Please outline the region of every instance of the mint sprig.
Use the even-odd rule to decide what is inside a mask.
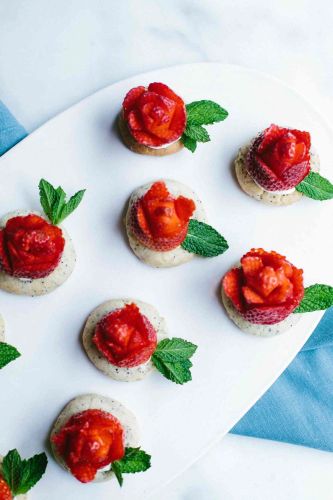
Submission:
[[[229,247],[227,242],[224,237],[208,224],[198,221],[194,219],[190,219],[187,234],[185,239],[181,245],[186,251],[205,257],[212,257],[217,256],[225,252]]]
[[[333,306],[333,287],[328,285],[320,284],[315,284],[305,288],[304,296],[300,304],[293,312],[296,313],[303,313],[321,310],[325,310],[332,306]]]
[[[210,142],[210,137],[203,125],[207,125],[222,121],[226,119],[228,115],[228,112],[218,104],[210,100],[202,100],[200,101],[195,101],[187,105],[186,106],[187,118],[186,127],[181,139],[185,147],[192,152],[196,151],[197,142]]]
[[[123,484],[123,479],[122,475],[125,473],[136,473],[145,471],[151,467],[151,456],[144,451],[139,448],[126,447],[124,457],[120,460],[114,461],[111,466],[111,469],[114,473],[117,479],[120,486],[124,485]]]
[[[8,344],[4,342],[0,342],[0,369],[16,359],[22,355],[19,352],[15,347]]]
[[[173,338],[169,339],[164,339],[160,342],[159,342],[155,351],[152,356],[152,361],[154,365],[160,372],[164,376],[168,379],[178,384],[183,384],[193,379],[192,378],[190,369],[193,365],[189,358],[191,358],[197,349],[196,345],[190,342],[180,338]]]
[[[47,458],[45,453],[38,454],[26,460],[22,460],[17,450],[13,449],[5,456],[1,465],[1,474],[8,485],[13,495],[14,496],[27,493],[42,477],[47,467]]]
[[[76,209],[81,202],[84,196],[85,190],[81,190],[76,193],[66,202],[66,194],[61,187],[55,188],[49,182],[44,179],[40,179],[39,186],[40,202],[47,217],[48,217],[52,224],[57,225],[61,223],[66,218]]]
[[[296,190],[300,192],[306,196],[315,200],[321,201],[328,200],[333,198],[333,184],[327,179],[323,177],[317,172],[310,171],[310,173],[296,186]]]

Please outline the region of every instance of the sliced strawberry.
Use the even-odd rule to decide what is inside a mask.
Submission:
[[[195,204],[192,200],[181,196],[177,198],[172,197],[163,182],[156,182],[142,198],[132,205],[130,215],[130,222],[131,230],[139,241],[145,246],[157,251],[168,251],[179,246],[186,237],[189,220],[195,209]]]
[[[226,274],[223,280],[223,287],[226,294],[232,301],[235,307],[247,321],[258,324],[272,324],[283,320],[298,306],[304,296],[303,271],[295,267],[287,261],[285,257],[273,251],[269,252],[260,248],[253,249],[241,258],[241,268],[233,269]]]
[[[247,286],[243,286],[242,288],[242,292],[245,299],[248,304],[264,304],[264,302],[263,298],[249,287]]]
[[[223,289],[226,295],[232,302],[235,307],[240,311],[241,311],[243,307],[243,303],[241,293],[242,272],[240,268],[233,268],[228,272],[224,275],[222,282]]]
[[[116,366],[128,368],[141,365],[149,360],[156,348],[157,342],[157,335],[155,329],[146,316],[142,315],[138,307],[134,303],[127,305],[108,314],[101,319],[96,326],[93,338],[93,342],[101,354],[111,363]]]
[[[170,194],[167,188],[165,183],[162,181],[156,181],[147,192],[145,195],[145,200],[149,200],[159,198],[166,198],[170,196]]]
[[[127,121],[128,114],[133,108],[139,98],[146,90],[144,86],[139,86],[130,90],[126,95],[122,104],[124,112],[124,117]]]
[[[195,210],[195,204],[193,200],[191,199],[186,198],[182,196],[179,196],[174,202],[176,212],[178,216],[181,220],[185,220],[190,218]]]
[[[279,127],[273,124],[256,138],[249,149],[246,160],[246,169],[254,180],[265,189],[269,191],[286,190],[294,187],[302,181],[310,171],[310,133]]]
[[[166,85],[162,83],[156,82],[149,84],[148,89],[148,91],[161,95],[168,98],[169,99],[176,102],[181,105],[184,105],[184,101],[174,92]]]
[[[0,500],[12,500],[13,498],[11,491],[8,485],[4,479],[0,476]]]
[[[138,143],[151,147],[166,146],[172,142],[176,141],[181,137],[186,125],[186,109],[183,100],[164,84],[158,83],[151,83],[147,90],[143,87],[137,87],[129,91],[124,100],[123,105],[123,110],[124,118],[128,125],[129,130],[131,134]]]
[[[258,256],[251,256],[253,255],[246,256],[246,255],[242,257],[241,261],[241,265],[244,273],[246,277],[252,276],[257,274],[263,267],[262,259]]]

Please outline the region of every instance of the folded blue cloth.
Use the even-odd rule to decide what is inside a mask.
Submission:
[[[9,111],[7,107],[0,101],[0,156],[16,144],[25,137],[27,136],[27,133],[23,127],[17,121]]]
[[[303,348],[286,370],[264,395],[238,423],[231,431],[232,433],[280,441],[307,446],[329,451],[333,451],[333,433],[332,429],[333,411],[333,307],[325,315]],[[0,100],[0,156],[27,135],[26,131],[15,119]]]
[[[329,308],[311,336],[291,364],[263,396],[236,425],[231,431],[231,433],[286,442],[320,449],[328,451],[333,451],[333,341],[333,308]]]

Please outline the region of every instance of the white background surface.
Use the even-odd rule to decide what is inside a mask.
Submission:
[[[167,65],[206,60],[238,63],[266,71],[287,81],[314,103],[329,118],[333,110],[332,99],[333,7],[330,1],[285,0],[274,3],[260,0],[250,1],[159,1],[61,0],[46,2],[39,0],[2,0],[0,7],[0,96],[30,131],[58,112],[101,87],[133,74]],[[259,500],[269,498],[275,500],[299,499],[312,500],[332,498],[333,478],[332,474],[333,458],[330,454],[286,445],[230,436],[166,491],[162,500]]]

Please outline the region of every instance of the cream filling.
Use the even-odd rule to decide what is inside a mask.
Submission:
[[[295,192],[295,187],[287,190],[280,190],[270,191],[264,188],[251,176],[252,179],[257,185],[259,187],[266,192],[272,194],[284,195],[291,194]]]
[[[157,149],[155,150],[161,149],[165,149],[179,141],[179,140],[181,137],[180,135],[177,139],[171,142],[161,146],[147,146],[147,145],[145,146],[151,149]]]

